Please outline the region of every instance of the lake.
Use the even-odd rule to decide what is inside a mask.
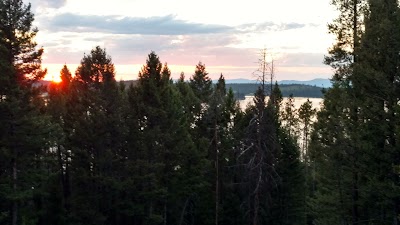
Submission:
[[[319,110],[323,102],[323,98],[312,98],[298,97],[294,97],[294,104],[296,109],[300,108],[301,105],[309,99],[312,103],[313,108],[315,108],[318,110]],[[241,109],[244,110],[248,104],[254,104],[253,100],[254,96],[245,96],[245,99],[241,100],[239,100],[239,104]],[[288,97],[284,97],[283,99],[282,106],[284,106],[285,102],[287,102]],[[266,99],[266,103],[267,102],[269,97],[267,95]]]

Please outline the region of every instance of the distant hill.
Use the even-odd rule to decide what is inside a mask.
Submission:
[[[116,81],[119,82],[123,82],[126,87],[128,87],[132,84],[135,85],[137,81],[138,80],[125,80],[127,81],[123,80],[125,81]],[[51,81],[45,80],[41,80],[36,84],[38,85],[49,86],[50,83],[51,85]]]
[[[322,87],[316,85],[296,84],[279,84],[283,97],[288,97],[291,93],[295,97],[323,98]],[[246,79],[235,79],[237,81],[243,80],[243,83],[232,83],[227,80],[226,85],[227,89],[231,88],[234,92],[237,99],[243,99],[247,95],[253,95],[257,89],[260,83],[257,83],[253,80],[246,80],[250,82],[245,83]],[[126,80],[122,81],[128,88],[131,84],[135,85],[137,82],[137,80]],[[52,81],[43,80],[38,82],[39,86],[40,85],[48,86]],[[284,81],[289,83],[292,81]]]
[[[307,85],[301,84],[283,84],[278,86],[280,87],[283,97],[288,97],[291,93],[295,97],[323,98],[323,94],[322,92],[323,88],[316,86]],[[227,89],[231,88],[234,92],[237,99],[244,99],[244,96],[249,95],[253,95],[257,89],[259,85],[260,84],[252,83],[247,83],[249,84],[243,83],[238,84],[227,83],[226,85]]]
[[[277,82],[281,85],[286,84],[301,84],[315,86],[326,88],[330,88],[332,85],[330,80],[328,79],[319,78],[315,79],[307,81],[289,80],[285,80],[279,81]]]
[[[253,80],[240,78],[238,79],[228,79],[224,81],[227,83],[234,83],[238,84],[243,83],[255,83],[259,81]],[[219,80],[213,80],[214,84],[215,83]]]
[[[322,78],[319,78],[315,79],[306,81],[292,80],[286,80],[278,81],[278,84],[282,85],[293,84],[301,84],[315,86],[326,88],[330,88],[332,86],[330,81],[331,80]],[[238,79],[228,79],[227,78],[226,83],[233,84],[231,83],[240,84],[249,84],[260,83],[256,80],[253,80],[240,78]],[[216,80],[212,82],[215,82],[216,84],[217,80]]]

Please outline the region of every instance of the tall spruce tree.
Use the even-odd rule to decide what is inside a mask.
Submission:
[[[116,83],[114,66],[110,57],[105,50],[97,46],[87,55],[83,57],[71,85],[67,105],[68,114],[66,117],[69,142],[69,147],[72,153],[71,166],[71,203],[71,220],[77,223],[98,224],[116,222],[118,215],[116,209],[119,184],[114,174],[119,174],[124,150],[124,123],[121,109],[123,104],[121,99],[120,90]]]
[[[271,191],[270,205],[265,208],[268,224],[304,224],[305,220],[304,209],[305,205],[304,194],[304,179],[303,166],[300,160],[300,150],[296,138],[288,136],[288,132],[282,125],[280,113],[281,113],[282,95],[277,82],[276,82],[272,90],[272,94],[268,102],[267,108],[268,116],[271,120],[273,129],[270,135],[276,135],[276,142],[275,144],[278,150],[276,151],[275,156],[276,157],[274,166],[278,178],[275,186]]]
[[[299,123],[298,112],[296,109],[294,104],[295,100],[292,93],[291,93],[284,104],[284,108],[281,114],[282,124],[288,133],[289,136],[293,138],[298,138],[299,132]]]
[[[399,10],[397,1],[369,1],[334,2],[351,13],[342,13],[342,18],[349,14],[353,16],[353,25],[343,23],[347,30],[353,30],[353,38],[339,39],[345,35],[337,31],[338,45],[349,46],[347,50],[352,50],[348,55],[348,61],[340,61],[338,56],[345,56],[344,51],[333,51],[332,61],[326,61],[336,69],[333,88],[325,94],[324,107],[318,115],[318,120],[313,134],[311,147],[316,171],[317,190],[315,194],[316,214],[316,222],[323,224],[335,224],[339,223],[352,224],[369,223],[388,224],[398,224],[398,186],[396,169],[398,154],[396,123],[396,110],[399,97],[396,91],[398,76],[398,55],[399,43],[398,32]],[[337,210],[337,214],[327,213],[332,210]]]
[[[400,212],[399,179],[397,168],[400,162],[399,144],[396,139],[398,135],[396,128],[399,116],[396,112],[400,97],[398,90],[400,73],[399,69],[400,61],[400,36],[399,25],[400,19],[398,1],[394,0],[381,1],[369,0],[369,12],[365,20],[365,32],[361,40],[360,48],[358,52],[359,58],[354,67],[354,74],[351,79],[354,89],[354,94],[359,107],[358,111],[360,128],[358,132],[359,138],[359,145],[363,152],[362,163],[359,167],[368,181],[362,194],[369,199],[360,203],[368,213],[368,219],[379,217],[380,223],[389,223],[398,224]],[[381,210],[375,210],[379,206]]]
[[[45,181],[43,170],[44,160],[49,153],[49,148],[52,144],[51,135],[52,127],[40,109],[45,106],[41,94],[42,88],[35,88],[34,83],[44,77],[46,70],[41,70],[41,60],[43,49],[38,49],[34,40],[38,30],[32,27],[33,17],[30,4],[24,5],[22,0],[1,0],[0,5],[0,68],[1,72],[0,81],[0,134],[0,215],[0,223],[10,224],[14,225],[43,220],[43,197],[47,191],[41,183]]]
[[[208,73],[206,70],[205,64],[201,62],[199,62],[196,66],[195,72],[191,78],[189,83],[195,94],[201,101],[202,102],[208,102],[208,100],[212,92],[212,80],[209,78]]]
[[[136,184],[134,190],[138,191],[135,197],[136,213],[133,217],[140,224],[193,224],[194,220],[200,212],[196,209],[205,185],[202,174],[205,170],[205,156],[203,152],[198,152],[189,133],[190,125],[189,107],[181,104],[185,98],[180,93],[170,78],[171,73],[165,63],[164,67],[156,54],[151,51],[139,75],[138,85],[129,89],[129,102],[131,113],[129,120],[131,134],[137,135],[128,139],[131,154],[135,157],[133,159],[132,171],[137,174],[135,178]],[[185,85],[181,84],[182,89],[186,91]]]
[[[69,108],[66,104],[70,102],[70,87],[72,76],[67,66],[65,64],[60,72],[61,83],[51,83],[48,89],[48,96],[46,109],[46,113],[51,117],[53,124],[55,124],[59,130],[55,144],[53,148],[56,154],[56,162],[53,169],[57,175],[57,184],[54,188],[60,193],[54,203],[57,206],[61,208],[61,209],[58,215],[53,212],[54,216],[58,222],[51,222],[54,224],[63,224],[67,223],[70,215],[70,204],[71,189],[70,185],[71,161],[71,147],[69,139],[69,134],[72,134],[71,130],[69,114]]]

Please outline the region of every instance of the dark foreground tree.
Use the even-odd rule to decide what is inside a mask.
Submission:
[[[322,224],[399,224],[399,196],[398,167],[399,163],[398,128],[398,104],[399,56],[400,42],[398,33],[399,29],[399,12],[398,1],[394,0],[383,1],[375,0],[369,1],[333,1],[342,8],[342,17],[348,18],[351,14],[353,23],[342,23],[343,27],[349,31],[347,37],[338,31],[338,45],[343,46],[342,51],[331,51],[331,57],[326,60],[336,71],[333,88],[326,93],[322,111],[318,115],[318,121],[315,126],[310,147],[313,166],[316,170],[316,189],[312,203],[315,210],[315,223]],[[349,21],[342,19],[337,22]],[[332,214],[332,210],[338,213]],[[345,51],[351,49],[350,53]]]
[[[33,17],[30,5],[24,5],[22,0],[0,0],[0,7],[0,116],[0,216],[0,223],[12,225],[42,221],[45,213],[45,207],[44,197],[46,191],[44,185],[47,178],[44,174],[44,160],[49,154],[51,127],[49,121],[43,115],[41,109],[44,105],[40,88],[35,87],[34,83],[42,78],[46,74],[46,70],[41,70],[41,57],[44,49],[38,49],[34,40],[38,30],[32,27]]]
[[[115,80],[114,66],[110,57],[105,50],[97,46],[89,54],[84,56],[71,83],[67,86],[69,74],[64,67],[62,75],[61,92],[64,87],[69,91],[65,95],[65,111],[59,122],[65,133],[66,139],[61,147],[69,156],[63,158],[61,163],[68,166],[68,172],[63,189],[66,195],[70,191],[70,196],[64,196],[68,201],[67,211],[68,223],[83,224],[90,224],[115,223],[118,219],[117,205],[119,204],[119,177],[114,175],[122,173],[121,164],[125,156],[125,128],[122,114],[123,100],[121,92]]]
[[[197,216],[202,213],[198,208],[198,201],[204,201],[201,197],[207,183],[204,179],[205,167],[205,154],[198,151],[189,132],[193,115],[186,103],[193,95],[190,89],[181,82],[178,86],[172,84],[171,74],[166,64],[162,65],[157,55],[153,51],[148,56],[145,64],[139,74],[138,85],[130,87],[128,93],[130,114],[128,119],[129,129],[129,136],[128,140],[130,164],[129,168],[132,175],[133,189],[136,193],[131,193],[134,209],[129,217],[136,224],[194,224],[194,221],[199,221]]]

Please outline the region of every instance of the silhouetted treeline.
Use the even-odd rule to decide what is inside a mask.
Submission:
[[[337,34],[337,41],[324,61],[334,69],[333,87],[324,93],[324,105],[318,113],[308,100],[296,110],[292,94],[284,103],[282,91],[276,83],[273,87],[258,86],[254,93],[254,104],[242,110],[238,107],[233,89],[226,84],[222,73],[217,83],[213,84],[203,63],[199,62],[186,80],[183,72],[178,81],[173,82],[167,63],[163,64],[153,51],[147,57],[135,83],[128,86],[123,82],[117,82],[114,64],[104,48],[97,46],[83,56],[74,76],[65,64],[60,70],[61,82],[44,87],[36,85],[46,74],[40,64],[43,51],[33,40],[38,31],[32,27],[33,17],[28,7],[20,0],[0,0],[0,224],[71,225],[142,225],[177,224],[181,225],[290,224],[399,224],[400,206],[400,119],[400,71],[400,14],[397,0],[333,1],[340,11],[339,19],[329,26],[331,33]]]

